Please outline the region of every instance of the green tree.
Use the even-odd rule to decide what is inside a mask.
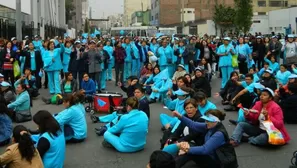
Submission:
[[[90,29],[89,22],[88,18],[85,19],[84,27],[84,31],[85,33],[89,33]]]
[[[253,7],[252,0],[234,0],[235,4],[236,15],[235,16],[235,24],[237,28],[245,33],[246,33],[249,31],[252,24],[253,11]]]
[[[74,9],[75,11],[75,7],[73,3],[73,0],[66,0],[65,3],[66,17],[66,23],[68,23],[68,21],[72,19],[72,18],[75,14]]]
[[[234,19],[236,14],[235,9],[226,6],[222,4],[216,5],[215,4],[215,9],[213,17],[213,20],[217,29],[218,25],[221,29],[221,30],[222,35],[225,31],[230,29],[234,27]]]

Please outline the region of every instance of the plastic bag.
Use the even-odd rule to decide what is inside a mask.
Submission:
[[[13,70],[14,76],[15,78],[21,75],[21,72],[20,67],[18,61],[14,61],[13,66]]]
[[[232,55],[232,67],[234,68],[238,67],[238,56],[236,55]]]
[[[268,133],[269,141],[268,139],[269,144],[274,145],[284,145],[286,143],[282,134],[273,124],[270,120],[266,120],[268,121],[264,121],[263,124],[266,129],[267,135]]]

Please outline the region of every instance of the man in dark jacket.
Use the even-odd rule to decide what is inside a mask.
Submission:
[[[287,97],[281,100],[280,105],[283,111],[284,115],[284,119],[286,123],[293,124],[297,124],[297,89],[297,84],[295,83],[290,83],[289,82],[288,87],[289,92]]]
[[[78,80],[81,81],[83,77],[83,75],[86,71],[85,66],[86,62],[86,58],[83,57],[83,53],[85,49],[81,46],[81,42],[80,41],[76,41],[72,52],[70,55],[71,59],[70,57],[69,68],[68,67],[70,73],[71,72],[73,75],[74,79],[80,79]],[[80,82],[79,82],[79,86],[80,86]]]

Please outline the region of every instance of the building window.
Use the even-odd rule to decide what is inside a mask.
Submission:
[[[259,20],[254,20],[253,23],[261,23],[261,21]]]
[[[258,1],[258,6],[261,7],[266,7],[266,1]]]
[[[153,21],[154,20],[154,16],[151,16],[151,20]]]
[[[155,19],[158,20],[159,18],[158,12],[155,16]]]
[[[153,3],[152,5],[151,3],[151,9],[155,8],[154,7]]]
[[[258,12],[258,15],[266,15],[266,12]]]
[[[288,2],[286,1],[269,1],[269,6],[272,7],[287,7],[288,6]]]
[[[192,13],[192,11],[187,11],[187,13]]]

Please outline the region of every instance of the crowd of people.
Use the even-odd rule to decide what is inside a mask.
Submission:
[[[161,148],[153,153],[147,166],[151,168],[178,168],[193,160],[199,167],[222,167],[235,168],[239,166],[234,148],[244,142],[259,146],[276,146],[288,144],[290,136],[286,130],[285,123],[292,124],[297,123],[297,48],[295,35],[287,35],[285,44],[281,43],[278,36],[266,37],[259,36],[227,37],[221,38],[206,35],[202,37],[191,36],[182,38],[165,36],[146,38],[117,37],[105,38],[101,37],[72,39],[67,36],[63,38],[56,37],[51,40],[43,40],[37,35],[30,39],[27,35],[22,42],[13,37],[10,41],[0,39],[0,89],[0,117],[1,123],[0,146],[5,146],[13,142],[0,157],[0,166],[13,167],[62,168],[64,163],[66,143],[83,143],[87,136],[87,128],[85,103],[94,101],[94,95],[107,90],[106,81],[115,80],[115,85],[119,87],[127,94],[122,103],[123,108],[115,108],[113,113],[99,117],[90,113],[91,120],[95,123],[99,122],[107,124],[95,129],[96,134],[104,138],[102,146],[126,153],[137,152],[145,148],[150,122],[150,104],[161,102],[172,114],[160,113],[160,119],[162,134],[160,144]],[[225,111],[238,111],[238,118],[230,121],[235,127],[233,134],[229,136],[222,122],[227,114],[217,109],[216,105],[207,99],[213,95],[217,98],[221,96]],[[32,118],[31,111],[35,97],[42,97],[44,104],[63,104],[64,110],[53,115],[45,110],[38,111]],[[20,123],[32,120],[38,125],[38,130],[31,130],[21,125],[12,126],[12,122]],[[219,93],[212,93],[211,83],[214,76],[222,78]],[[40,96],[39,91],[43,87],[49,90],[51,97]],[[271,136],[271,125],[273,127],[278,136]],[[111,72],[114,67],[115,75]]]

